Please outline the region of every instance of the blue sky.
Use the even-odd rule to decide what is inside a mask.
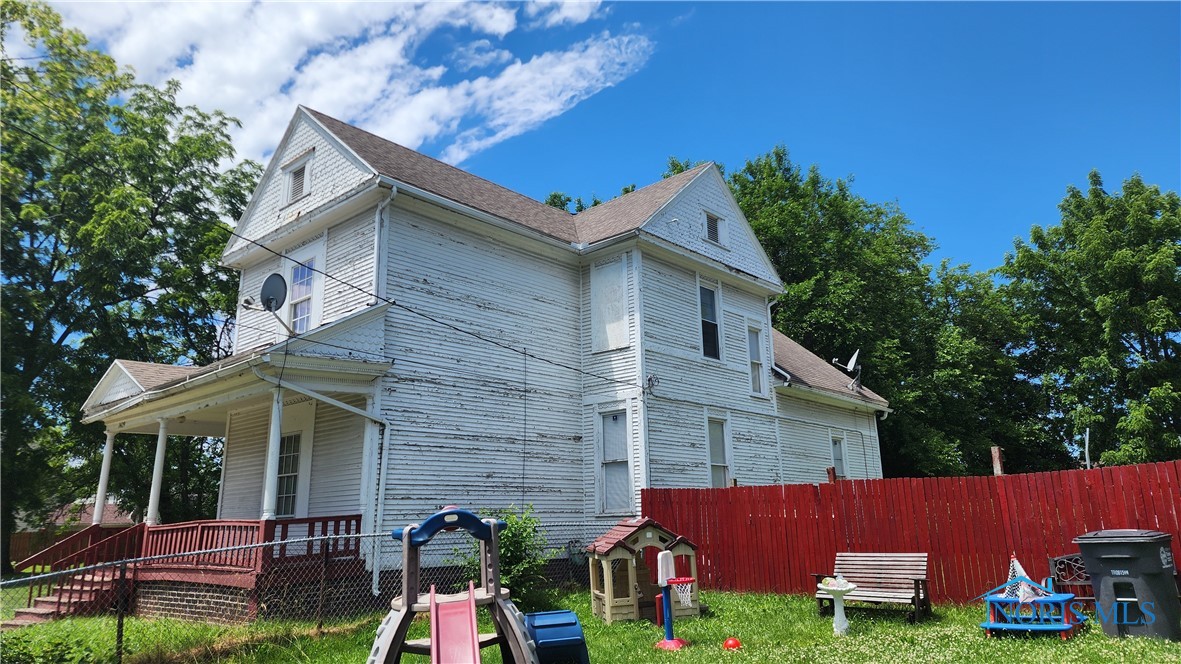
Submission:
[[[54,4],[67,20],[150,84],[176,77],[183,84],[182,102],[229,111],[244,122],[234,141],[243,156],[266,160],[298,103],[318,109],[541,200],[554,189],[578,196],[613,197],[624,185],[658,180],[670,156],[719,162],[731,170],[782,143],[800,165],[816,164],[829,178],[854,176],[853,190],[873,202],[896,201],[915,224],[941,245],[935,256],[991,269],[1032,224],[1051,225],[1068,184],[1084,186],[1090,169],[1099,169],[1111,191],[1134,172],[1167,190],[1181,190],[1181,3],[562,3],[501,4],[487,3],[68,3]]]

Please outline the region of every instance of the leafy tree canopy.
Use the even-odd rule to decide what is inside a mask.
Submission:
[[[1018,358],[1023,372],[1042,389],[1047,400],[1046,425],[1056,437],[1078,439],[1087,426],[1091,431],[1092,456],[1107,464],[1143,462],[1181,458],[1181,201],[1175,192],[1164,193],[1135,176],[1125,181],[1120,192],[1108,193],[1098,172],[1091,172],[1086,193],[1071,186],[1060,205],[1061,223],[1047,228],[1033,226],[1028,243],[1019,240],[1000,271],[1010,280],[1006,287],[1027,330]]]
[[[0,360],[4,398],[0,438],[0,520],[4,567],[9,566],[7,543],[18,513],[31,514],[94,490],[94,460],[102,439],[101,428],[79,425],[80,406],[110,361],[119,357],[158,362],[208,362],[226,351],[236,288],[236,275],[217,266],[228,235],[224,219],[239,217],[259,175],[259,165],[248,161],[224,171],[234,154],[228,132],[237,122],[224,114],[178,105],[176,81],[159,88],[134,83],[133,74],[90,45],[80,31],[65,29],[55,11],[40,3],[4,2],[0,9],[5,36],[20,35],[37,56],[0,62],[4,141],[0,149],[3,278],[0,326],[6,346]],[[136,478],[135,483],[112,480],[112,489],[139,484],[146,473],[135,449],[112,472]],[[209,489],[172,476],[165,484],[187,494],[167,503],[181,508]],[[185,455],[184,445],[205,444],[182,440],[173,453]],[[125,495],[130,508],[142,507],[133,496]],[[193,509],[206,512],[209,500]]]

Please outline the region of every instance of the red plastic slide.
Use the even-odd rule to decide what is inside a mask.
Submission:
[[[432,584],[430,595],[431,648],[431,663],[436,664],[481,664],[480,650],[473,582],[469,581],[468,600],[442,603],[436,603],[435,589]]]

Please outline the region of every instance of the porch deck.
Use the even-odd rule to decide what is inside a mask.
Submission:
[[[331,577],[359,573],[362,568],[360,541],[354,537],[338,537],[360,534],[360,514],[276,520],[210,520],[151,526],[139,524],[130,528],[108,529],[93,525],[16,564],[18,569],[39,568],[45,573],[62,572],[129,560],[125,567],[105,569],[102,574],[61,574],[36,581],[29,585],[27,608],[17,610],[16,623],[39,622],[64,615],[101,611],[108,607],[95,606],[96,596],[113,606],[114,592],[95,593],[98,588],[109,592],[117,576],[134,586],[154,582],[189,584],[241,589],[252,596],[261,588],[307,574],[308,568],[315,568],[318,575]]]

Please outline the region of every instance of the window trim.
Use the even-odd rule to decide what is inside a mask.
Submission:
[[[629,428],[629,408],[627,404],[609,404],[595,410],[595,425],[596,493],[596,514],[601,515],[632,515],[635,511],[635,486],[631,438]],[[627,508],[621,509],[607,508],[607,492],[605,468],[607,463],[623,463],[626,467],[630,494]],[[625,445],[625,457],[621,460],[606,461],[605,456],[605,430],[602,419],[610,415],[622,415],[624,419]]]
[[[284,253],[285,258],[282,262],[284,269],[281,273],[287,283],[288,297],[283,306],[283,322],[294,330],[294,306],[297,302],[293,296],[294,286],[293,271],[299,267],[296,263],[307,264],[311,259],[312,273],[311,311],[307,329],[298,333],[302,334],[314,330],[323,323],[324,290],[325,281],[323,272],[326,268],[326,236],[322,234],[316,238],[296,248]],[[288,330],[282,330],[285,335]]]
[[[316,401],[310,400],[283,407],[283,425],[281,429],[281,438],[293,435],[300,435],[299,460],[294,511],[292,515],[276,515],[276,519],[307,518],[310,499],[310,485],[316,405]],[[276,500],[276,512],[279,505]],[[276,495],[278,489],[276,480]]]
[[[315,155],[313,148],[285,164],[281,169],[282,177],[282,200],[284,206],[294,204],[310,195],[314,181],[313,159]],[[304,168],[302,192],[297,196],[292,196],[292,186],[295,173],[302,168]]]
[[[725,359],[723,322],[722,292],[720,282],[704,279],[699,273],[697,280],[698,317],[700,331],[701,357],[706,360],[724,363]],[[711,322],[715,325],[717,339],[718,357],[711,357],[706,352],[704,326],[705,322]],[[705,320],[701,292],[702,288],[714,292],[714,306],[716,321]]]
[[[732,486],[735,478],[733,467],[730,418],[726,416],[713,415],[706,411],[705,416],[705,433],[706,443],[705,447],[706,459],[706,486],[710,488],[723,488]],[[722,426],[722,445],[725,464],[715,464],[713,460],[710,435],[710,422],[720,422]],[[716,465],[724,465],[726,474],[724,487],[715,487],[713,483],[713,470]]]
[[[830,464],[834,469],[835,476],[839,479],[846,479],[849,477],[848,472],[849,464],[847,440],[847,431],[840,429],[829,428],[830,454]],[[836,467],[836,456],[833,452],[838,445],[841,451],[842,467],[839,473]],[[839,443],[835,442],[839,439]]]
[[[747,324],[748,370],[750,377],[748,384],[751,389],[751,396],[766,397],[768,384],[770,376],[766,365],[767,348],[762,326],[756,322],[748,319]],[[757,363],[759,367],[758,375],[759,379],[758,390],[754,389],[755,371],[754,366],[756,362],[750,358],[750,332],[757,334],[757,349],[759,353],[759,359]]]
[[[702,224],[702,238],[707,242],[721,248],[728,248],[728,224],[725,216],[713,212],[709,210],[703,210],[704,216]],[[717,230],[717,238],[716,240],[709,237],[709,226],[710,219],[716,220]]]

